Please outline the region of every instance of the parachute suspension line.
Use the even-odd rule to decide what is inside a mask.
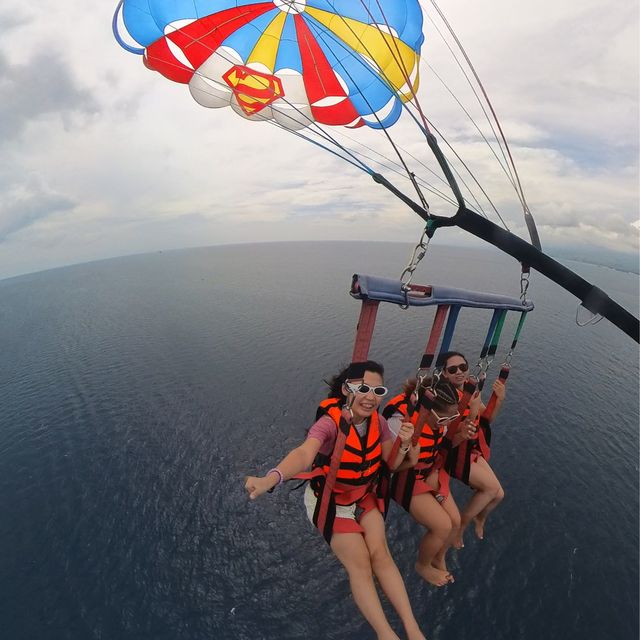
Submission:
[[[397,162],[389,158],[380,152],[341,131],[336,134],[337,135],[346,138],[355,145],[360,146],[395,166],[390,166],[386,165],[378,159],[373,158],[361,152],[358,152],[360,156],[378,164],[383,167],[399,175],[405,179],[409,179],[405,173],[403,167]],[[425,189],[434,195],[449,203],[455,205],[455,201],[449,196],[421,177],[414,175],[420,187]],[[412,159],[448,187],[448,183],[439,175],[405,149],[399,145],[397,146],[404,154]],[[475,203],[480,206],[478,202]]]
[[[426,62],[424,64],[442,85],[454,100],[467,117],[483,140],[485,142],[512,186],[519,200],[523,204],[522,199],[512,174],[511,168],[504,154],[502,147],[498,138],[496,138],[503,155],[503,160],[498,155],[494,147],[479,126],[468,110],[450,88],[444,80],[430,64]],[[489,126],[493,129],[491,121],[489,120]],[[480,103],[483,108],[485,107]]]
[[[371,175],[374,173],[372,169],[362,162],[347,148],[342,145],[322,127],[316,122],[312,120],[297,107],[282,96],[279,98],[309,122],[308,126],[316,135],[333,144],[337,147],[345,154],[351,157],[353,160],[352,164],[356,163],[367,173]],[[209,78],[197,70],[193,73],[211,82],[217,82],[213,78]],[[218,53],[219,56],[231,64],[235,64],[234,60]],[[293,133],[294,129],[290,129],[280,123],[276,123],[283,129],[288,132]],[[163,60],[164,64],[181,68],[178,64],[173,63]],[[267,118],[259,118],[259,120],[273,124],[277,124]],[[216,52],[209,46],[197,41],[200,45],[204,46],[214,53]],[[262,87],[268,91],[274,91],[265,83]],[[318,145],[325,149],[346,160],[343,156],[336,154],[326,147]],[[202,88],[200,92],[207,93]],[[300,137],[311,140],[301,135]],[[149,57],[150,61],[155,58]],[[193,39],[194,44],[197,40]]]
[[[469,174],[489,203],[494,212],[499,219],[506,230],[509,231],[508,226],[495,205],[480,182],[467,164],[448,141],[444,135],[430,122],[433,129],[442,139],[447,146]],[[445,157],[438,145],[437,140],[431,133],[427,138],[429,145],[437,159],[445,175],[449,174],[452,177],[449,183],[454,193],[460,190],[452,174],[452,170]],[[460,193],[460,198],[457,198],[460,208],[465,206],[464,200]],[[463,182],[469,191],[471,191],[467,185]]]
[[[429,206],[425,199],[412,171],[408,167],[398,147],[384,126],[367,98],[362,94],[363,99],[371,111],[388,141],[397,155],[416,191],[424,209],[428,211]],[[319,28],[315,25],[308,25],[311,31],[315,30],[317,36],[328,36],[329,40],[333,41],[341,46],[344,46],[336,37],[325,28]],[[358,86],[354,79],[349,72],[343,63],[339,61],[339,63],[346,75],[356,87]],[[350,25],[344,21],[348,28],[359,41],[365,49],[364,44],[353,31]],[[326,42],[325,38],[321,39]],[[345,19],[341,16],[343,21]]]
[[[532,243],[537,249],[541,249],[541,246],[535,222],[527,204],[520,178],[508,143],[499,120],[486,91],[467,53],[446,17],[437,4],[435,0],[430,0],[457,44],[476,80],[489,107],[499,131],[507,153],[509,157],[523,205],[525,220],[528,228]]]
[[[465,79],[476,99],[482,111],[494,137],[498,145],[506,167],[502,163],[498,158],[498,161],[506,172],[509,180],[515,191],[519,200],[523,204],[522,197],[519,191],[513,175],[513,171],[506,153],[485,105],[455,52],[436,23],[432,20],[427,12],[428,19],[451,54],[452,57]],[[426,63],[443,85],[457,101],[455,95],[433,69],[433,68]],[[493,147],[483,135],[483,137],[491,149],[493,153],[497,156]],[[472,117],[467,114],[470,120],[476,125]]]
[[[376,68],[386,82],[387,86],[400,100],[403,107],[409,114],[426,136],[430,147],[436,158],[447,180],[446,180],[454,194],[459,207],[463,207],[465,203],[456,181],[452,173],[451,168],[437,145],[437,141],[429,129],[434,126],[425,116],[418,104],[413,106],[419,111],[424,123],[422,125],[403,100],[399,93],[386,77],[384,70],[380,66],[376,64]],[[482,187],[469,168],[437,129],[435,130],[442,137],[445,142],[472,177],[483,193],[506,228],[506,225],[488,195]],[[377,25],[378,31],[383,35],[383,39],[390,51],[393,59],[405,72],[405,79],[407,86],[411,87],[411,83],[402,60],[398,60],[387,40],[387,34],[381,30],[379,25]],[[375,58],[361,39],[353,30],[344,17],[340,16],[345,25],[358,41],[366,52],[371,60],[375,60]],[[413,178],[412,179],[414,186],[419,195],[424,209],[428,212],[429,208],[427,204],[421,196],[419,188]],[[483,209],[464,180],[463,183],[471,194],[473,199],[478,205],[483,216],[486,217]],[[344,48],[347,53],[356,59],[359,63],[364,65],[364,62],[355,56],[338,41],[337,43]],[[374,18],[366,4],[361,0],[362,5],[373,20]],[[385,133],[394,148],[399,155],[395,144],[385,130]],[[413,90],[414,101],[417,102],[417,96]],[[383,14],[384,19],[388,26],[386,19]],[[401,158],[403,165],[405,164]]]
[[[360,160],[354,161],[342,155],[333,149],[308,136],[301,133],[300,131],[289,129],[280,123],[273,121],[267,121],[277,127],[310,143],[326,151],[357,168],[370,175],[372,174],[373,170]]]
[[[426,117],[422,109],[399,51],[396,41],[392,40],[396,49],[395,53],[389,43],[387,34],[381,30],[379,25],[376,25],[394,60],[403,71],[405,81],[413,96],[414,107],[419,113],[422,120],[421,128],[427,137],[429,145],[437,159],[450,187],[454,193],[459,206],[464,206],[464,200],[459,190],[457,183],[453,177],[451,169],[444,156],[435,149],[429,138],[431,134],[430,127],[434,126]],[[441,133],[436,130],[448,146],[462,163],[467,171],[478,185],[505,227],[507,228],[497,209],[469,168],[451,146]],[[473,193],[461,176],[457,174],[469,192],[472,198],[478,206],[483,216],[487,217],[482,207]],[[391,27],[378,0],[375,1],[390,33]],[[365,3],[361,0],[361,4],[365,9],[372,20],[376,20]],[[374,58],[358,36],[354,33],[373,61]],[[383,78],[389,83],[382,68],[376,65]],[[405,103],[401,100],[406,109],[412,116],[418,125],[420,125]],[[389,87],[398,95],[396,90],[391,86]]]

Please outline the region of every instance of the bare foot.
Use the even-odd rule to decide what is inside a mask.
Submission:
[[[475,533],[478,538],[478,539],[483,540],[484,534],[484,527],[485,521],[476,517],[474,519]]]
[[[432,560],[431,565],[439,570],[447,572],[448,570],[446,564],[446,562],[445,557],[441,556],[437,556]]]
[[[435,586],[440,587],[450,583],[450,574],[431,565],[424,565],[416,562],[415,568],[418,574],[426,581]]]
[[[426,640],[426,638],[422,632],[418,629],[414,632],[407,632],[407,639],[410,640]]]

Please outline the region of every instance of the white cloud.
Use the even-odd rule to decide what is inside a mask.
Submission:
[[[0,189],[1,276],[119,254],[217,243],[286,239],[416,240],[422,222],[400,202],[365,175],[337,159],[268,125],[245,122],[229,110],[209,110],[196,106],[185,87],[169,82],[118,47],[110,34],[111,6],[101,2],[86,12],[86,2],[41,0],[36,10],[11,0],[0,15],[3,38],[0,48]],[[508,137],[531,208],[538,221],[543,243],[582,243],[628,250],[638,249],[638,7],[631,3],[613,6],[590,0],[519,2],[517,11],[505,0],[471,3],[452,0],[445,9],[485,84]],[[421,98],[428,116],[467,162],[513,229],[524,234],[519,205],[492,153],[429,69],[424,67]],[[423,59],[442,75],[480,124],[482,113],[430,24]],[[412,169],[448,194],[429,151],[412,123],[406,119],[391,131],[398,143],[437,174],[436,178],[407,154]],[[376,151],[358,149],[372,158],[377,150],[385,154],[383,173],[411,195],[411,184],[392,171],[398,159],[379,132],[335,131],[363,142]],[[452,207],[425,190],[425,194],[436,213],[451,213]],[[491,208],[468,175],[465,179],[489,213]]]

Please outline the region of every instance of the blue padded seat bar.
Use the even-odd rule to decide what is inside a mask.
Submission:
[[[500,309],[529,312],[534,309],[534,304],[528,300],[523,303],[520,299],[496,294],[485,293],[437,285],[422,286],[418,285],[411,285],[411,289],[406,295],[402,288],[402,281],[370,275],[354,274],[350,293],[355,299],[394,303],[398,305],[420,306],[447,305],[475,308]]]

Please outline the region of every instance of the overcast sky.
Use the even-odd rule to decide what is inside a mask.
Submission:
[[[40,0],[37,4],[3,0],[0,19],[0,277],[113,256],[185,247],[256,241],[343,239],[417,241],[421,230],[421,220],[368,177],[319,149],[267,124],[247,122],[228,109],[208,110],[196,104],[186,88],[147,70],[138,57],[121,50],[111,35],[111,16],[116,3]],[[453,0],[440,3],[466,48],[500,116],[544,244],[588,245],[638,251],[638,88],[638,1],[606,2],[599,0],[476,0]],[[434,76],[434,69],[476,116],[478,108],[465,88],[442,41],[427,20],[420,95],[428,115],[470,165],[514,231],[524,234],[518,202],[486,145]],[[391,130],[408,152],[427,161],[428,154],[415,128],[405,121]],[[437,197],[426,194],[435,213],[450,212]],[[461,233],[443,230],[442,243],[461,242]],[[398,175],[384,171],[404,189],[410,188]]]

